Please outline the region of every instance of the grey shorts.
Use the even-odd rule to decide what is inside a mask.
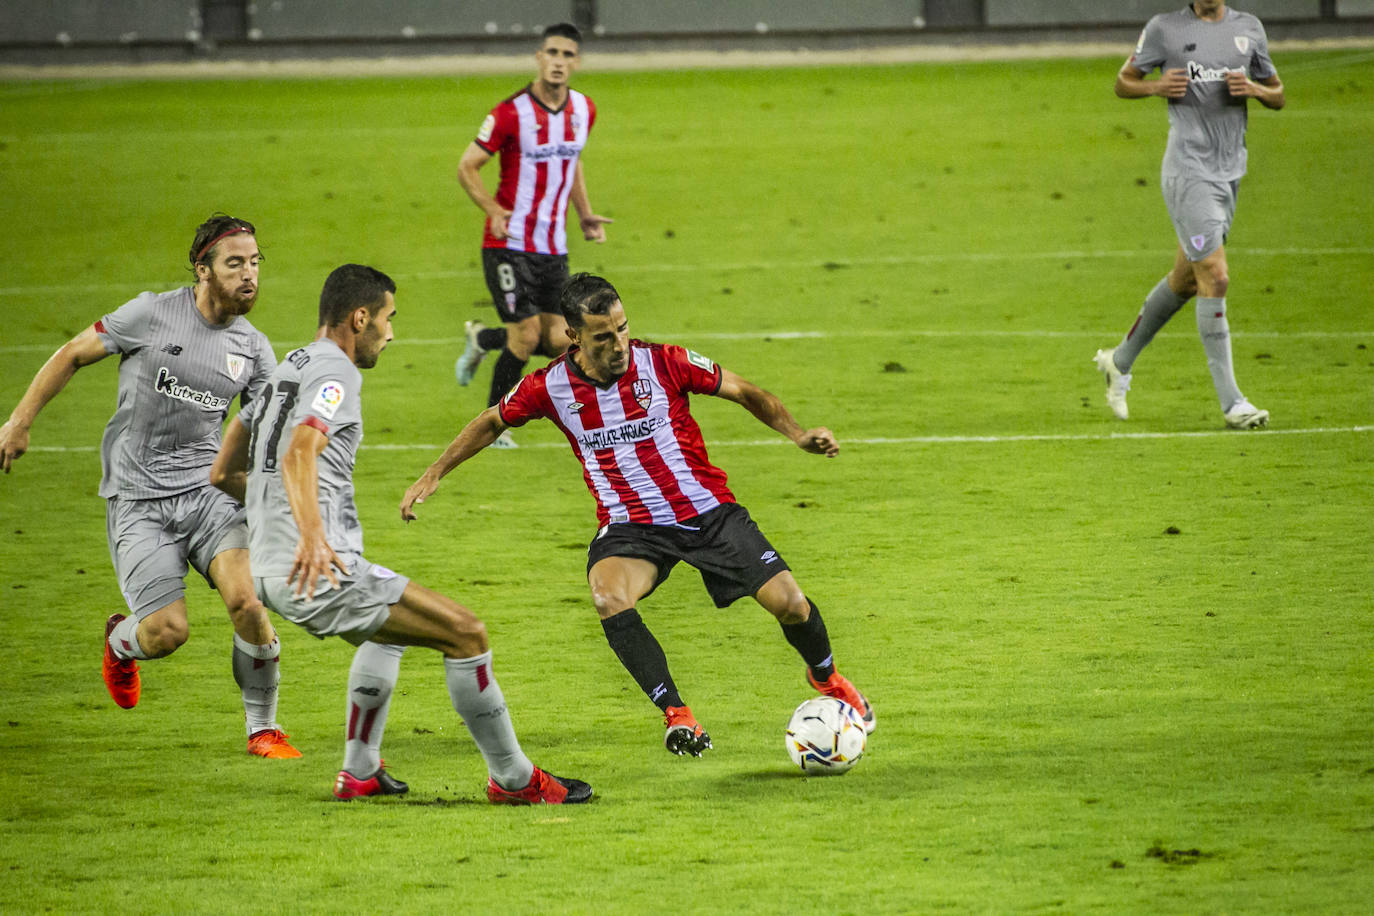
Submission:
[[[295,595],[295,584],[288,584],[286,576],[254,577],[255,590],[260,600],[285,619],[300,626],[318,638],[338,636],[355,645],[365,642],[390,618],[390,606],[399,602],[410,580],[386,568],[356,556],[351,558],[349,575],[340,575],[338,589],[332,587],[327,579],[322,579],[313,596],[308,599]]]
[[[211,562],[221,552],[249,545],[243,506],[221,491],[209,485],[186,493],[160,499],[127,499],[116,497],[107,500],[107,536],[112,561],[126,603],[134,615],[140,619],[184,597],[188,563],[214,587],[209,571]]]
[[[1195,262],[1203,259],[1222,246],[1228,237],[1237,202],[1239,181],[1211,181],[1182,176],[1162,178],[1162,190],[1170,217],[1180,244],[1188,260]]]

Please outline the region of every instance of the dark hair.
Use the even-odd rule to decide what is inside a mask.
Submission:
[[[604,278],[583,272],[573,275],[564,286],[560,295],[560,310],[570,327],[579,329],[585,324],[584,316],[589,314],[596,315],[606,315],[615,302],[619,301],[620,297],[614,286]]]
[[[196,265],[204,262],[208,259],[221,238],[237,233],[257,234],[254,225],[248,221],[236,218],[220,212],[216,212],[198,227],[190,249],[189,258],[193,270]]]
[[[563,37],[572,40],[580,46],[583,40],[581,31],[573,23],[561,22],[549,26],[544,29],[541,36],[541,45],[550,37]]]
[[[396,293],[395,283],[385,274],[371,267],[357,264],[345,264],[332,271],[324,283],[320,297],[319,312],[319,325],[323,327],[335,327],[345,322],[356,309],[362,307],[367,308],[370,315],[375,315],[384,302],[386,293]]]

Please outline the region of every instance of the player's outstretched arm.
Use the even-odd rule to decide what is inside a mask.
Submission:
[[[778,397],[722,367],[722,383],[716,395],[740,404],[767,426],[779,432],[805,451],[834,458],[839,450],[839,444],[827,427],[804,428],[798,423]]]
[[[302,424],[296,427],[280,465],[283,486],[299,531],[299,536],[295,558],[287,583],[295,585],[294,594],[312,598],[320,577],[326,577],[335,588],[339,585],[336,570],[348,573],[346,565],[327,542],[318,499],[318,456],[328,444],[328,437],[313,426]]]
[[[512,211],[502,207],[487,189],[480,176],[480,170],[493,156],[474,141],[466,148],[460,160],[457,173],[458,181],[470,198],[487,215],[493,237],[503,239],[507,236],[508,221]]]
[[[402,519],[408,522],[417,518],[413,507],[423,502],[437,490],[441,479],[457,466],[490,445],[508,427],[501,419],[498,408],[494,405],[485,410],[466,425],[445,450],[406,491],[400,504],[400,512]]]
[[[64,388],[78,369],[105,358],[108,354],[92,326],[83,331],[56,351],[38,371],[8,419],[0,429],[0,469],[9,474],[12,463],[27,451],[29,444],[29,431],[39,412]]]
[[[1178,68],[1163,71],[1158,79],[1149,80],[1145,79],[1145,73],[1127,61],[1119,70],[1114,87],[1115,94],[1120,98],[1131,99],[1157,96],[1174,99],[1181,98],[1186,94],[1188,86],[1188,78],[1186,69]]]
[[[248,451],[250,440],[250,432],[237,414],[226,427],[221,446],[210,470],[210,481],[212,485],[226,493],[241,503],[246,502],[246,484],[248,468]]]

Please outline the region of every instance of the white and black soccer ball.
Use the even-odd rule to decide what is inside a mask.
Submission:
[[[786,728],[785,741],[790,758],[808,775],[838,774],[846,772],[858,763],[864,753],[867,735],[861,713],[851,705],[833,697],[821,696],[808,699],[795,708]]]

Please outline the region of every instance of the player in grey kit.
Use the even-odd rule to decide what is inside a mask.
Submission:
[[[492,668],[485,625],[462,605],[366,559],[351,477],[363,434],[360,404],[361,369],[371,369],[392,336],[395,285],[386,275],[369,267],[348,263],[329,274],[320,297],[319,326],[315,342],[291,352],[269,378],[266,393],[231,421],[210,477],[231,496],[246,497],[252,573],[257,593],[270,608],[318,637],[337,635],[358,646],[349,674],[345,758],[333,790],[338,798],[404,794],[409,788],[386,772],[380,757],[380,745],[404,646],[419,644],[443,654],[446,683],[452,704],[467,726],[488,766],[488,800],[497,804],[578,803],[590,800],[593,791],[585,782],[554,776],[534,766],[521,750]]]
[[[30,427],[41,409],[63,389],[78,369],[119,353],[117,406],[102,438],[100,495],[106,498],[110,555],[131,615],[114,614],[107,619],[103,671],[108,691],[119,706],[131,709],[141,697],[138,659],[159,658],[173,653],[189,636],[184,580],[189,562],[221,594],[234,625],[233,671],[242,691],[251,754],[272,758],[301,757],[276,722],[280,645],[250,581],[243,507],[209,485],[209,470],[218,449],[224,418],[234,397],[247,402],[260,393],[276,360],[269,343],[244,317],[257,301],[260,254],[252,224],[220,213],[198,227],[189,255],[196,284],[165,293],[144,293],[103,318],[68,342],[41,368],[0,432],[0,464],[5,472],[28,449]]]
[[[1197,324],[1226,425],[1247,430],[1267,425],[1269,413],[1252,405],[1240,391],[1234,376],[1226,303],[1229,278],[1224,246],[1233,217],[1240,180],[1246,170],[1247,100],[1252,99],[1275,111],[1285,105],[1284,89],[1268,52],[1267,39],[1261,22],[1253,15],[1228,8],[1221,0],[1196,0],[1187,8],[1153,17],[1145,27],[1132,57],[1121,67],[1115,85],[1116,95],[1129,99],[1159,96],[1168,99],[1169,135],[1161,171],[1161,186],[1179,242],[1174,265],[1149,293],[1134,324],[1116,348],[1099,350],[1093,360],[1107,381],[1106,401],[1118,419],[1128,419],[1127,397],[1134,361],[1163,325],[1195,294]],[[1144,79],[1156,67],[1162,71],[1158,80]]]

